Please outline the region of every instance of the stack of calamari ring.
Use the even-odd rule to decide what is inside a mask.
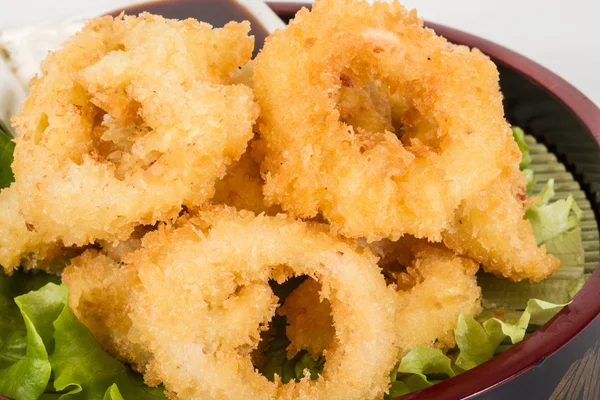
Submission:
[[[559,261],[536,244],[530,223],[522,219],[529,201],[518,165],[521,157],[503,113],[497,68],[481,51],[451,44],[423,26],[423,21],[396,2],[371,4],[360,0],[318,0],[311,11],[302,9],[288,27],[272,34],[255,60],[251,60],[254,41],[248,23],[230,23],[218,29],[194,20],[177,21],[149,15],[94,18],[60,50],[48,56],[15,123],[18,133],[14,165],[15,183],[0,193],[0,263],[9,275],[19,266],[61,273],[69,292],[69,305],[107,351],[143,374],[147,385],[163,384],[170,399],[381,399],[389,388],[389,373],[401,357],[417,345],[449,349],[455,345],[453,334],[460,313],[474,315],[481,311],[481,292],[475,276],[481,262],[487,271],[517,281],[547,279],[559,266]],[[290,357],[303,350],[326,359],[322,374],[285,383],[277,375],[272,382],[258,372],[252,358],[276,313],[287,317]],[[309,276],[284,302],[272,293],[270,282],[283,282],[296,276]]]

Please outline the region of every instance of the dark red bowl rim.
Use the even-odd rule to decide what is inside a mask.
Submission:
[[[437,384],[427,389],[404,396],[402,400],[422,398],[449,399],[470,398],[488,391],[520,375],[561,349],[600,315],[600,303],[597,299],[597,292],[600,285],[600,268],[597,268],[588,281],[569,305],[539,330],[520,343],[489,361],[452,379]],[[582,93],[556,74],[520,54],[484,39],[458,30],[434,23],[425,24],[452,42],[478,48],[497,62],[515,71],[541,87],[560,101],[587,127],[596,140],[600,145],[600,109]],[[270,7],[280,16],[291,16],[308,3],[269,3]]]

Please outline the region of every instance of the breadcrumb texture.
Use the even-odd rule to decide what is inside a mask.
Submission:
[[[216,192],[212,200],[213,204],[227,205],[238,209],[251,211],[258,214],[263,212],[269,215],[275,215],[282,211],[279,206],[268,204],[263,193],[263,189],[264,181],[261,176],[260,171],[260,164],[264,158],[264,154],[256,141],[251,141],[246,151],[239,160],[228,167],[226,174],[223,178],[216,183]]]
[[[446,350],[455,346],[454,333],[460,314],[475,315],[481,313],[481,290],[477,284],[476,275],[480,265],[470,259],[457,256],[442,245],[429,243],[409,237],[405,237],[396,242],[383,241],[368,247],[381,257],[379,262],[383,269],[400,267],[402,272],[385,271],[393,277],[398,312],[396,326],[397,339],[400,345],[400,358],[416,346],[440,348]],[[331,322],[331,308],[328,302],[321,298],[319,284],[312,280],[307,280],[292,292],[278,311],[287,317],[288,326],[286,332],[291,343],[288,350],[293,354],[301,350],[307,350],[316,357],[337,344],[334,340],[335,330]]]
[[[538,281],[550,277],[560,266],[559,260],[537,246],[529,221],[523,221],[526,203],[525,183],[518,166],[521,156],[504,116],[497,69],[487,57],[477,50],[451,44],[423,26],[423,21],[396,2],[370,4],[359,0],[319,0],[314,5],[312,11],[302,10],[287,29],[276,32],[268,40],[254,67],[255,92],[262,109],[259,126],[266,157],[262,169],[266,182],[264,191],[268,201],[279,204],[292,215],[305,218],[321,215],[342,235],[371,242],[386,238],[394,241],[404,234],[439,242],[461,255],[470,257],[484,264],[487,271],[518,281],[524,279]]]
[[[163,382],[173,398],[182,399],[362,399],[381,398],[389,385],[389,372],[396,362],[398,351],[396,336],[396,299],[393,289],[387,286],[372,254],[328,235],[321,226],[291,220],[285,216],[271,217],[217,206],[181,219],[173,226],[165,225],[144,237],[141,249],[124,257],[124,265],[117,268],[119,274],[132,270],[136,273],[127,278],[100,276],[88,279],[83,256],[64,273],[71,293],[70,303],[97,336],[104,337],[111,351],[131,360],[150,360],[144,368],[146,382],[153,384]],[[278,301],[267,284],[270,278],[281,282],[294,275],[308,275],[321,285],[321,295],[330,302],[336,340],[341,344],[328,354],[323,374],[314,382],[308,378],[284,385],[279,381],[271,382],[256,372],[252,364],[250,352],[257,347],[261,332],[273,316]],[[118,293],[92,294],[95,282],[105,282],[102,287],[114,287]],[[101,274],[113,275],[115,267],[111,259],[104,258],[107,268],[89,267]],[[125,330],[128,343],[119,342]],[[97,304],[90,305],[80,299],[89,299]],[[130,351],[139,345],[144,351]],[[99,259],[91,253],[90,260]]]
[[[470,259],[457,256],[451,251],[439,245],[433,245],[420,241],[411,247],[412,260],[406,271],[398,275],[397,282],[399,300],[398,331],[403,355],[418,345],[426,347],[437,347],[448,349],[455,346],[454,333],[460,314],[477,315],[481,310],[481,290],[477,284],[475,275],[479,268],[478,264]]]
[[[405,233],[440,241],[442,231],[448,228],[461,201],[475,194],[499,175],[506,163],[518,165],[520,153],[504,117],[497,70],[491,60],[476,49],[453,45],[423,26],[423,21],[398,3],[351,0],[319,0],[310,11],[303,9],[287,27],[272,34],[254,63],[254,88],[261,110],[259,129],[267,153],[262,168],[266,180],[265,193],[268,200],[281,205],[287,212],[299,217],[313,217],[319,213],[345,236],[373,240],[388,238],[395,240]],[[368,110],[380,110],[379,117]]]
[[[473,197],[464,201],[459,208],[451,228],[443,233],[444,244],[459,254],[467,256],[481,263],[486,271],[515,281],[528,280],[535,282],[550,278],[560,267],[560,260],[546,251],[545,245],[538,247],[531,224],[524,216],[527,206],[531,201],[525,194],[522,172],[510,169]]]
[[[332,319],[330,302],[320,296],[321,285],[313,279],[309,278],[300,285],[287,297],[283,306],[276,311],[280,315],[285,315],[287,321],[286,334],[290,342],[288,349],[288,358],[291,358],[301,350],[307,350],[315,359],[319,358],[329,346],[334,344],[335,332]]]
[[[18,192],[15,183],[11,187],[3,189],[0,193],[0,226],[2,230],[2,234],[0,234],[0,263],[4,268],[4,272],[10,276],[13,272],[15,267],[20,266],[22,261],[26,259],[39,260],[50,259],[55,255],[60,252],[61,246],[58,244],[44,242],[41,236],[29,226],[24,218],[20,213]]]
[[[69,290],[69,305],[79,320],[90,329],[103,348],[122,361],[129,363],[133,368],[141,372],[151,359],[151,354],[138,344],[128,339],[128,334],[132,324],[131,319],[128,314],[128,307],[134,289],[139,286],[140,282],[135,269],[129,266],[120,265],[118,261],[96,250],[89,250],[80,256],[73,259],[62,275],[62,282]]]
[[[14,119],[19,135],[16,141],[14,168],[20,211],[29,227],[42,242],[82,246],[97,240],[118,241],[127,239],[136,226],[175,218],[183,207],[202,205],[213,196],[215,181],[223,177],[228,165],[240,158],[253,135],[252,128],[259,111],[250,88],[241,84],[229,84],[230,76],[251,58],[254,41],[249,35],[249,23],[230,23],[218,30],[195,20],[175,21],[147,14],[136,17],[106,17],[93,19],[58,51],[50,54],[42,66],[42,75],[32,80],[31,91],[21,111]],[[0,261],[6,267],[12,266],[29,249],[24,245]]]

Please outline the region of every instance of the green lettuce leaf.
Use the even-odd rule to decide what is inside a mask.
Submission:
[[[38,290],[27,293],[16,298],[15,301],[21,309],[25,309],[27,312],[48,353],[51,354],[54,349],[54,329],[53,324],[65,307],[67,301],[68,293],[67,288],[53,283],[49,283]]]
[[[459,355],[456,361],[456,365],[465,370],[471,369],[492,358],[497,347],[504,339],[506,335],[496,330],[486,331],[485,324],[481,324],[475,320],[473,316],[461,314],[455,331],[455,338],[460,351]]]
[[[317,360],[314,360],[311,355],[304,351],[299,353],[299,356],[295,362],[294,369],[294,376],[296,380],[302,379],[305,375],[305,371],[308,371],[312,380],[318,379],[319,374],[321,374],[324,368],[324,363],[321,359]]]
[[[520,151],[522,155],[522,159],[519,165],[520,170],[522,171],[525,177],[526,181],[526,187],[527,193],[530,197],[533,193],[533,190],[536,182],[535,177],[533,170],[526,168],[531,164],[532,160],[529,150],[529,147],[525,140],[525,134],[522,129],[517,127],[512,128],[513,133],[513,137],[518,146]]]
[[[524,217],[531,222],[535,236],[539,245],[544,244],[553,238],[568,231],[572,230],[580,225],[582,212],[575,202],[572,196],[549,203],[554,195],[554,180],[550,179],[540,195],[540,199],[535,203],[529,207]]]
[[[585,268],[585,251],[583,246],[581,230],[580,226],[576,226],[575,228],[561,233],[545,241],[544,243],[548,252],[554,255],[561,260],[562,270],[564,270],[568,267],[571,268],[575,268],[579,271],[583,272]]]
[[[10,277],[0,273],[0,325],[3,329],[0,329],[0,369],[4,369],[25,357],[27,346],[27,329],[22,314],[21,310],[14,299],[33,290],[37,290],[50,282],[59,283],[60,279],[58,276],[41,273],[26,273],[19,270]]]
[[[74,399],[112,399],[116,400],[155,399],[165,399],[162,388],[149,388],[143,382],[142,377],[106,353],[88,330],[75,316],[67,304],[67,288],[47,281],[57,281],[58,277],[41,274],[28,274],[17,271],[13,277],[0,276],[0,321],[5,328],[0,333],[0,358],[6,366],[0,370],[0,394],[17,399],[67,400]],[[20,312],[20,319],[15,315]]]
[[[14,136],[13,132],[10,126],[6,123],[0,118],[0,131],[1,131],[7,136],[10,138],[13,138]]]
[[[48,355],[42,339],[36,330],[31,317],[26,310],[26,302],[16,301],[21,310],[27,333],[27,347],[25,356],[7,368],[0,370],[0,394],[12,398],[22,400],[35,400],[44,392],[51,373],[51,367],[48,359]]]
[[[104,396],[103,400],[124,400],[118,388],[114,383],[113,385],[108,388]]]
[[[432,348],[427,348],[420,346],[418,346],[410,351],[407,355],[403,357],[397,370],[397,374],[416,374],[425,381],[427,381],[426,375],[438,375],[442,374],[448,377],[454,377],[455,373],[451,366],[450,360],[441,350]]]
[[[450,378],[456,375],[453,369],[451,360],[440,349],[426,348],[418,345],[403,357],[398,367],[391,372],[392,384],[388,396],[391,398],[396,397],[431,386],[438,380],[432,380],[427,376],[434,376],[445,379]]]
[[[283,379],[281,380],[288,378],[287,381],[291,380],[291,375],[287,376],[284,376],[284,365],[287,360],[287,348],[290,342],[285,335],[286,321],[284,317],[276,315],[273,319],[270,327],[272,338],[264,354],[265,356],[265,361],[263,366],[258,369],[269,381],[274,381],[276,374]]]
[[[479,273],[477,277],[478,284],[482,289],[485,305],[496,309],[504,308],[505,312],[512,311],[522,312],[526,307],[529,300],[533,298],[556,304],[564,304],[569,302],[572,298],[573,289],[581,277],[580,274],[577,278],[569,279],[557,279],[553,278],[540,282],[532,283],[528,281],[513,282],[507,279],[502,279],[487,273]]]
[[[7,132],[0,127],[0,189],[10,186],[14,181],[14,177],[11,166],[13,161],[13,154],[15,146],[14,142],[11,139]]]
[[[51,372],[51,367],[48,357],[48,350],[53,347],[52,332],[53,334],[52,323],[64,306],[67,290],[50,282],[41,289],[15,298],[14,301],[21,313],[26,329],[27,338],[25,355],[7,368],[0,370],[0,394],[17,399],[36,399],[45,391]],[[37,280],[45,280],[42,274]],[[11,330],[8,324],[7,330]]]
[[[517,127],[512,127],[513,137],[517,144],[522,154],[522,159],[519,165],[520,169],[523,170],[530,165],[531,161],[531,157],[529,151],[529,147],[525,140],[525,132],[521,128]]]
[[[545,244],[548,252],[561,259],[562,270],[575,269],[576,274],[568,274],[572,278],[578,278],[584,271],[584,251],[580,228],[582,213],[572,196],[552,202],[550,201],[554,195],[554,182],[551,178],[539,195],[540,199],[528,208],[524,217],[531,222],[534,234],[539,245]]]
[[[463,370],[471,369],[492,358],[498,346],[508,337],[513,345],[519,342],[525,337],[526,329],[530,324],[537,325],[542,325],[559,312],[566,304],[559,305],[534,299],[527,302],[527,307],[517,319],[513,319],[506,317],[502,320],[495,317],[488,318],[482,323],[478,322],[473,316],[461,315],[455,331],[455,338],[460,351],[455,364]],[[485,317],[481,315],[480,319]]]
[[[522,341],[528,328],[532,325],[542,325],[559,312],[565,305],[550,303],[534,299],[528,302],[526,309],[522,312],[509,313],[501,319],[497,317],[490,311],[481,315],[476,319],[471,315],[460,314],[457,326],[454,332],[459,354],[453,362],[454,356],[449,356],[438,349],[426,348],[418,346],[402,358],[398,366],[390,374],[391,384],[389,392],[386,398],[392,398],[426,388],[442,380],[450,378],[463,371],[471,369],[491,359],[496,353],[503,342],[508,338],[513,345]]]
[[[534,188],[536,181],[535,175],[533,171],[529,169],[526,169],[522,171],[525,177],[526,181],[526,192],[528,196],[532,196]]]
[[[265,359],[265,364],[258,369],[269,380],[274,381],[275,375],[279,376],[283,383],[287,383],[293,380],[300,381],[304,376],[304,371],[308,371],[312,380],[317,379],[322,372],[324,367],[324,358],[321,357],[317,360],[313,359],[309,353],[305,351],[300,352],[290,359],[287,358],[287,348],[290,342],[285,333],[285,329],[287,324],[285,316],[275,316],[271,324],[272,330],[271,335],[272,337],[267,348],[264,353]]]

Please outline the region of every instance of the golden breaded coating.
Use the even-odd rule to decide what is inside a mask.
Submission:
[[[402,352],[406,353],[418,345],[426,347],[436,346],[446,348],[455,347],[454,332],[460,314],[475,315],[481,311],[481,290],[478,286],[475,275],[480,265],[467,258],[459,257],[441,246],[419,243],[412,248],[413,261],[404,273],[400,274],[397,281],[399,301],[398,330]]]
[[[254,88],[261,110],[259,130],[267,154],[262,169],[266,182],[264,189],[267,199],[296,217],[309,218],[320,214],[345,236],[373,240],[388,238],[396,240],[405,233],[440,241],[442,231],[448,227],[461,201],[477,193],[499,175],[506,164],[519,164],[520,153],[504,116],[497,69],[490,59],[477,50],[451,44],[423,26],[423,21],[397,3],[350,0],[319,0],[308,10],[301,10],[287,28],[272,34],[254,63]],[[356,96],[365,98],[365,109],[352,112]],[[377,91],[383,91],[390,98],[387,106],[381,97]],[[364,94],[353,93],[349,100],[347,90],[362,89]],[[385,119],[391,109],[393,124]],[[369,109],[381,113],[379,120]]]
[[[393,290],[387,287],[373,256],[367,251],[359,253],[356,248],[324,233],[322,228],[281,217],[256,216],[249,212],[238,212],[230,208],[210,208],[196,216],[184,217],[173,226],[163,226],[143,237],[141,249],[124,257],[124,266],[118,267],[116,277],[102,277],[115,271],[112,259],[105,259],[107,268],[82,267],[83,256],[66,271],[68,288],[75,293],[70,300],[84,322],[99,315],[96,320],[107,325],[96,329],[93,323],[86,323],[97,331],[114,329],[109,323],[118,321],[103,317],[107,314],[129,316],[132,323],[126,338],[151,354],[145,377],[146,381],[153,384],[163,382],[173,399],[285,399],[308,398],[331,399],[360,399],[381,397],[389,385],[389,372],[395,363],[398,350],[395,338],[395,296]],[[335,340],[344,345],[327,353],[327,361],[322,375],[315,382],[307,378],[284,385],[279,381],[271,382],[254,370],[250,353],[258,344],[260,334],[274,314],[277,301],[268,284],[269,278],[282,282],[292,275],[309,275],[321,284],[321,295],[331,303],[331,314],[336,327]],[[119,295],[97,295],[97,305],[90,305],[80,299],[93,300],[94,282],[115,282],[124,271],[136,271],[136,283],[128,278],[126,285],[114,284],[115,289],[128,291],[128,304],[122,306]],[[100,273],[89,281],[85,279],[85,271],[93,268]],[[118,330],[130,323],[125,317]],[[115,348],[132,348],[130,344]]]
[[[259,111],[250,88],[244,85],[229,85],[230,75],[251,58],[254,40],[248,36],[249,23],[230,23],[220,30],[193,20],[177,21],[142,13],[141,17],[103,18],[93,19],[77,34],[66,42],[63,49],[49,55],[42,67],[42,75],[32,81],[31,90],[20,114],[13,118],[20,136],[16,140],[15,160],[13,166],[19,194],[19,208],[28,226],[37,232],[45,243],[63,242],[66,246],[87,244],[99,240],[115,241],[127,239],[136,226],[175,218],[183,207],[202,205],[214,195],[214,182],[224,175],[227,167],[241,156],[253,135],[252,128]],[[17,260],[20,254],[14,253],[9,259]]]
[[[280,315],[285,315],[287,321],[286,334],[290,342],[288,349],[288,359],[302,350],[306,350],[312,355],[314,359],[318,359],[333,342],[335,335],[330,302],[320,296],[321,286],[316,280],[309,278],[300,285],[285,299],[285,303],[276,311]]]
[[[263,192],[264,181],[261,176],[260,171],[260,166],[264,158],[264,151],[258,144],[257,140],[253,139],[248,145],[246,152],[242,155],[240,159],[229,166],[225,175],[221,180],[217,181],[215,187],[216,191],[212,201],[213,204],[227,205],[242,210],[248,210],[258,214],[264,212],[270,215],[275,215],[281,211],[280,207],[276,206],[269,206],[266,202]],[[252,88],[253,86],[252,76],[253,72],[253,64],[251,60],[232,75],[230,82],[236,84],[242,84]]]
[[[518,166],[521,154],[504,119],[497,72],[493,63],[479,52],[450,44],[422,26],[422,21],[397,3],[369,5],[356,0],[322,0],[316,2],[311,13],[302,10],[288,28],[270,37],[264,50],[255,62],[255,90],[263,111],[259,124],[267,159],[262,166],[266,179],[264,191],[268,200],[278,204],[295,216],[312,218],[318,211],[343,235],[372,241],[387,238],[394,240],[406,233],[436,241],[442,240],[454,251],[484,263],[487,270],[515,280],[528,279],[536,281],[549,277],[559,268],[559,261],[537,245],[528,221],[523,221],[524,180]],[[495,220],[488,224],[487,215]]]
[[[234,207],[240,210],[246,210],[251,211],[257,214],[264,212],[270,215],[275,215],[281,211],[280,207],[267,205],[262,189],[264,182],[260,173],[260,166],[264,158],[264,153],[258,145],[256,140],[252,140],[248,145],[246,151],[239,160],[228,167],[226,175],[221,180],[217,181],[215,187],[216,191],[212,201],[213,204],[225,205]],[[243,84],[253,89],[253,61],[251,60],[231,75],[230,82],[234,84]]]
[[[547,254],[545,246],[538,247],[530,221],[523,219],[528,201],[525,193],[522,173],[517,170],[504,174],[495,181],[491,185],[464,202],[457,212],[452,228],[443,233],[444,242],[447,246],[459,254],[468,256],[481,263],[486,271],[516,281],[527,279],[534,282],[549,278],[560,266],[560,260],[551,254]]]
[[[28,226],[24,218],[20,213],[18,193],[14,182],[11,187],[3,189],[0,193],[0,226],[2,229],[0,236],[0,265],[4,267],[4,272],[10,276],[13,272],[15,267],[21,265],[22,261],[29,259],[36,260],[42,260],[50,258],[60,252],[61,246],[57,243],[48,243],[43,241],[40,234]]]
[[[73,259],[62,275],[62,282],[69,290],[68,304],[77,317],[94,335],[104,349],[119,359],[130,364],[137,370],[141,372],[151,359],[151,354],[141,346],[128,339],[128,335],[131,328],[131,320],[128,314],[128,307],[134,290],[140,283],[136,270],[129,266],[124,266],[110,257],[95,250],[89,250],[80,256]]]
[[[340,114],[340,120],[348,125],[352,126],[355,130],[359,129],[372,132],[394,131],[392,116],[392,106],[388,96],[383,90],[370,81],[364,88],[342,86],[339,97],[337,107]]]
[[[396,329],[402,356],[417,346],[451,348],[455,346],[454,333],[460,314],[475,315],[481,311],[481,290],[478,286],[475,274],[479,267],[477,263],[467,258],[457,256],[441,245],[434,245],[409,237],[404,237],[398,242],[389,242],[381,243],[375,249],[381,257],[380,262],[384,268],[397,261],[407,264],[404,272],[392,274],[396,277],[395,286],[397,291],[398,311]],[[308,280],[292,292],[279,312],[286,315],[289,325],[286,331],[290,344],[289,349],[293,352],[307,350],[315,357],[320,356],[324,350],[331,346],[335,331],[331,323],[331,309],[328,303],[320,300],[319,285],[313,281]]]
[[[250,142],[246,151],[239,160],[228,167],[226,175],[220,180],[216,182],[216,192],[211,203],[230,206],[238,209],[251,211],[257,214],[264,212],[270,215],[275,215],[281,211],[280,207],[267,205],[262,189],[264,182],[260,174],[260,164],[264,156],[261,151],[256,145],[256,141]]]

